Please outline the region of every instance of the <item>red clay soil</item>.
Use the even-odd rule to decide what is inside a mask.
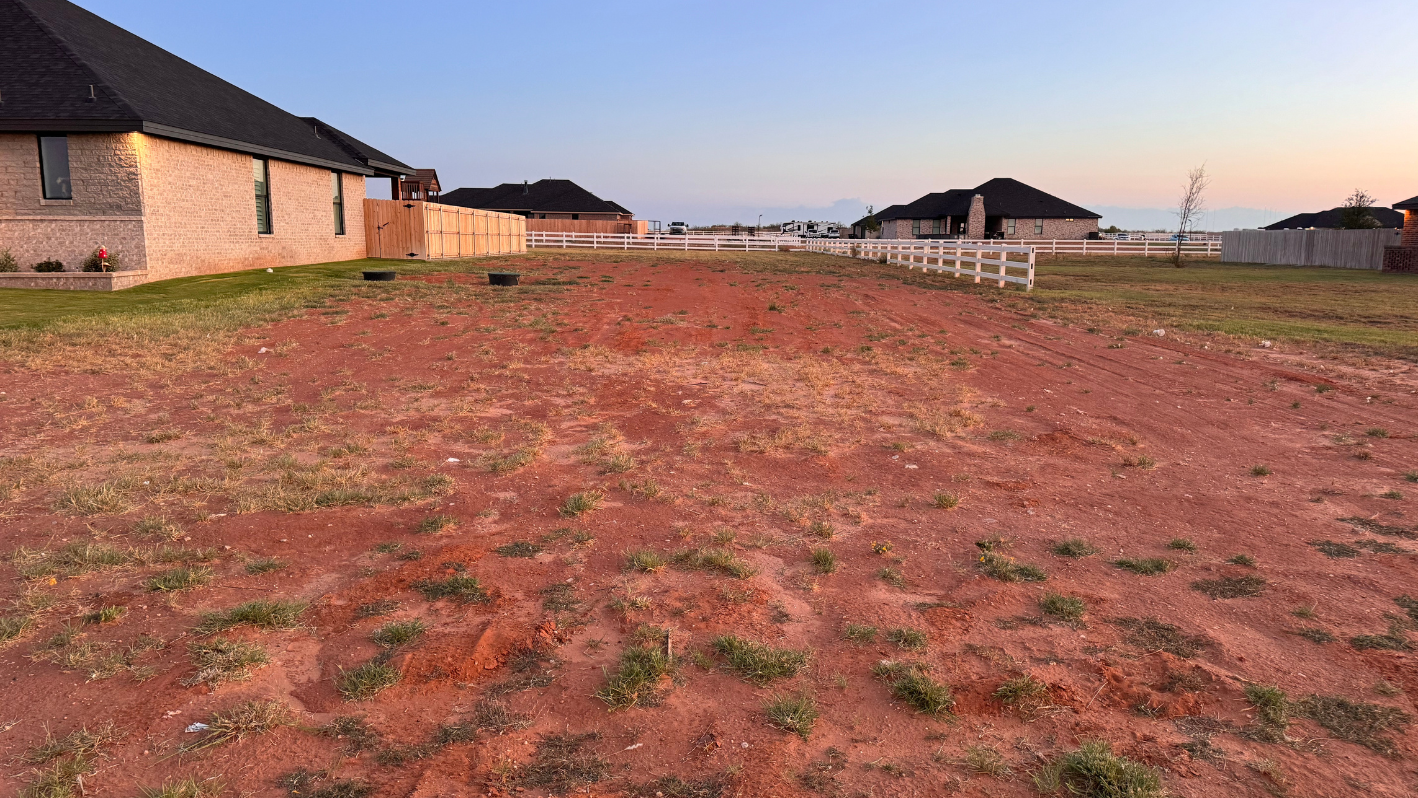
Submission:
[[[1400,717],[1367,737],[1323,726],[1296,707],[1280,742],[1267,742],[1245,688],[1275,684],[1297,705],[1315,695],[1413,712],[1418,681],[1403,596],[1418,597],[1414,508],[1415,384],[1400,370],[1352,371],[1339,383],[1315,377],[1300,354],[1257,349],[1240,356],[1165,337],[1091,333],[996,308],[983,295],[866,278],[748,273],[717,261],[525,261],[523,289],[493,289],[464,274],[427,278],[424,293],[398,282],[234,339],[226,371],[159,374],[4,373],[3,454],[50,464],[48,477],[19,480],[0,510],[7,549],[54,549],[79,540],[145,547],[136,522],[161,515],[183,527],[176,545],[218,549],[208,586],[162,595],[143,586],[167,565],[130,565],[27,581],[4,565],[6,600],[37,592],[57,601],[0,652],[0,793],[16,794],[36,776],[20,757],[46,739],[113,720],[119,736],[95,757],[84,795],[127,796],[170,779],[219,777],[231,795],[287,795],[279,780],[298,769],[368,783],[377,796],[551,795],[538,746],[547,735],[586,733],[572,795],[1036,795],[1030,773],[1088,739],[1156,769],[1171,795],[1414,795],[1418,733]],[[310,602],[299,629],[225,633],[264,646],[271,660],[244,680],[193,688],[188,649],[201,613],[275,597]],[[643,623],[667,631],[676,669],[630,708],[613,711],[597,695]],[[291,706],[298,724],[184,755],[188,726],[248,700],[275,698]],[[711,643],[721,634],[811,652],[803,672],[762,685],[739,678]],[[896,698],[872,670],[882,660],[919,662],[954,694],[950,712],[925,716]],[[627,570],[626,551],[661,553],[722,546],[754,571],[745,578],[710,569]],[[250,509],[283,478],[291,491],[322,462],[324,471],[358,467],[316,510]],[[83,516],[54,508],[67,488],[127,477],[128,510]],[[344,701],[339,675],[383,655],[403,678],[367,701]],[[811,694],[820,714],[807,739],[769,724],[765,701]],[[467,722],[490,697],[527,725],[439,740],[439,727]],[[425,599],[416,582],[473,575],[490,594],[487,604]],[[428,632],[387,656],[369,637],[382,622],[418,618]],[[165,642],[108,678],[92,678],[97,659],[132,646],[142,634]],[[381,738],[362,749],[317,730],[340,716],[362,716]],[[1083,598],[1087,614],[1073,624],[1040,613],[1045,593]],[[1028,707],[997,699],[1002,683],[1025,675],[1048,686]],[[97,648],[63,660],[53,636],[69,621]],[[989,563],[1042,568],[1046,581],[1002,581],[984,573]],[[435,486],[403,505],[358,492],[394,484]],[[1193,584],[1231,577],[1259,595],[1212,599]],[[1172,570],[1148,577],[1113,564],[1118,559],[1165,558]],[[600,490],[603,503],[578,517],[560,511],[571,494]],[[115,624],[84,624],[78,616],[105,604],[129,608]],[[898,627],[925,632],[923,650],[903,650],[886,637]],[[1085,539],[1097,552],[1075,559],[1052,552],[1064,540]],[[984,774],[968,762],[994,750],[1008,769]],[[488,467],[522,448],[531,462],[499,473]],[[812,548],[835,553],[835,573],[814,570]],[[865,644],[843,638],[848,623],[880,630]],[[284,569],[249,575],[254,558],[278,558]],[[397,601],[390,614],[362,618],[359,607]],[[494,551],[519,540],[536,544],[521,558]],[[429,516],[450,516],[457,525],[420,533]],[[175,476],[211,480],[199,489],[171,487]],[[1355,647],[1364,634],[1392,648]]]

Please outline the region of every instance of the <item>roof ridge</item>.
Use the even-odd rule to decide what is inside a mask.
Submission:
[[[95,82],[91,85],[96,90],[101,87],[108,98],[122,110],[137,119],[141,119],[141,115],[119,92],[105,81],[93,65],[81,57],[59,33],[41,16],[31,8],[26,0],[14,0],[16,6],[26,14],[74,64],[84,70]]]

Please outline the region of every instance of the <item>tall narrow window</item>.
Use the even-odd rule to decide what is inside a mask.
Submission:
[[[257,230],[258,234],[269,234],[273,232],[271,200],[269,182],[269,165],[266,159],[253,158],[253,171],[255,195]]]
[[[932,220],[931,230],[932,234],[941,234],[941,220],[939,219]]]
[[[1007,220],[1007,233],[1012,236],[1016,234],[1016,221],[1013,217]]]
[[[1036,219],[1035,222],[1034,232],[1036,236],[1043,234],[1044,220],[1042,219]]]
[[[913,237],[917,237],[920,235],[921,225],[921,221],[918,219],[912,221],[912,233]]]
[[[332,194],[335,235],[340,236],[345,235],[345,220],[343,202],[342,175],[338,172],[332,172]]]
[[[67,137],[61,136],[39,136],[39,143],[43,198],[51,200],[72,200],[72,194]]]

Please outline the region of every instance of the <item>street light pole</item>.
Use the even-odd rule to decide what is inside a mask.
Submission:
[[[756,236],[761,230],[761,226],[762,214],[758,214],[758,223],[756,226],[755,230]]]

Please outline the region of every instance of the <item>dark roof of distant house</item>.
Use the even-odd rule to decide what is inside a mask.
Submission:
[[[414,174],[416,170],[412,167],[361,141],[341,131],[314,117],[302,117],[305,121],[315,128],[317,135],[331,139],[347,153],[369,167],[378,174],[389,176],[396,175],[400,176]]]
[[[1401,211],[1406,210],[1418,210],[1418,196],[1393,204],[1393,209]]]
[[[66,0],[0,0],[0,74],[4,79],[0,108],[0,131],[69,132],[140,132],[231,150],[363,174],[374,170],[332,138],[317,136],[311,124],[243,90]]]
[[[875,217],[878,222],[884,218],[897,218],[894,216],[884,216],[903,206],[899,205],[892,205],[872,213],[863,217],[850,225],[852,227],[856,227],[863,226],[869,218]]]
[[[570,180],[556,179],[545,179],[532,183],[505,183],[493,188],[460,188],[442,194],[440,203],[494,211],[532,213],[604,213],[627,214],[631,213],[618,204],[601,199]]]
[[[995,178],[973,189],[955,189],[928,194],[908,204],[896,205],[877,213],[877,220],[938,218],[948,216],[967,216],[972,199],[976,194],[984,196],[986,215],[1016,218],[1069,218],[1098,219],[1102,216],[1011,178]]]
[[[1268,230],[1323,228],[1342,228],[1342,214],[1345,208],[1339,207],[1319,212],[1298,214],[1262,228]],[[1371,207],[1369,212],[1379,223],[1379,228],[1403,228],[1404,215],[1398,211],[1380,207]]]

